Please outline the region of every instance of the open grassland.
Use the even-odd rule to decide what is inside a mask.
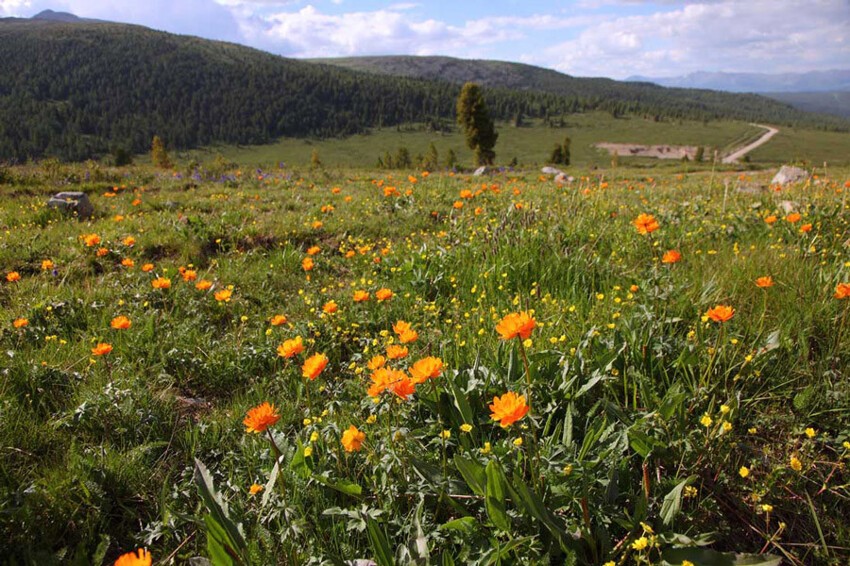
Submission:
[[[846,564],[850,557],[850,383],[850,266],[847,195],[850,171],[832,168],[800,186],[743,193],[738,186],[768,185],[772,172],[657,174],[625,169],[576,172],[577,182],[561,186],[530,172],[479,178],[445,173],[296,172],[290,169],[216,171],[213,181],[145,169],[112,170],[52,165],[2,170],[0,317],[0,550],[6,562],[98,564],[145,545],[159,564],[205,554],[216,564],[340,564],[352,558],[370,558],[381,564],[685,564]],[[90,222],[61,217],[44,206],[47,194],[69,186],[88,192],[97,211]],[[381,149],[363,144],[370,163]],[[298,161],[282,152],[268,160]]]
[[[741,122],[721,121],[707,123],[687,121],[655,121],[634,117],[612,118],[608,113],[595,113],[565,115],[564,127],[551,128],[530,120],[522,127],[517,128],[505,123],[498,125],[499,139],[495,148],[499,163],[507,164],[514,158],[523,165],[546,163],[554,145],[562,143],[568,135],[571,139],[572,163],[581,166],[610,166],[611,159],[608,154],[593,147],[595,143],[602,142],[706,146],[706,160],[710,159],[710,148],[717,148],[721,151],[739,145],[740,141],[758,137],[764,130]],[[326,167],[372,167],[387,151],[394,155],[401,146],[407,147],[412,157],[426,154],[430,143],[434,143],[442,159],[453,149],[460,165],[472,164],[472,153],[466,146],[462,134],[455,130],[449,133],[427,132],[415,124],[398,128],[377,129],[368,134],[326,140],[283,138],[278,143],[261,146],[225,146],[180,154],[183,158],[209,161],[219,154],[235,163],[274,166],[283,163],[298,166],[308,165],[314,148]],[[844,146],[850,151],[850,134],[845,134]]]
[[[822,167],[824,162],[834,165],[850,163],[850,134],[837,132],[822,132],[785,128],[781,128],[779,133],[767,143],[753,151],[750,155],[751,162],[779,165],[788,161],[807,162],[813,165]]]

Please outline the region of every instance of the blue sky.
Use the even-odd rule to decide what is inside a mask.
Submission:
[[[583,0],[561,1],[523,0],[386,1],[376,0],[0,0],[0,15],[29,16],[45,8],[72,12],[78,15],[144,25],[158,29],[241,43],[290,57],[322,57],[389,54],[442,55],[527,62],[579,76],[605,76],[623,78],[634,75],[664,77],[697,71],[782,72],[850,68],[850,0]]]

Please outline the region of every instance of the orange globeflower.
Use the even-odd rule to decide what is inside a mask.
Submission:
[[[422,383],[429,379],[432,379],[440,376],[443,368],[443,363],[440,358],[428,356],[419,360],[412,365],[409,370],[411,376],[416,384]]]
[[[494,397],[493,404],[489,405],[491,412],[491,418],[499,422],[500,426],[506,427],[523,418],[529,412],[529,407],[526,403],[525,397],[521,395],[517,396],[514,392],[508,392],[500,397]]]
[[[198,281],[195,285],[196,289],[201,291],[205,291],[211,288],[212,286],[212,282],[207,280],[200,280],[202,281]]]
[[[122,241],[122,243],[126,246],[131,247],[135,245],[136,241],[136,239],[132,236],[126,236]]]
[[[803,225],[800,227],[800,232],[803,233],[807,233],[811,231],[812,229],[812,223],[808,223]]]
[[[232,291],[226,288],[215,292],[214,295],[215,300],[219,302],[229,302],[232,297]]]
[[[24,318],[18,318],[13,321],[13,327],[17,329],[22,328],[28,325],[28,319]]]
[[[376,293],[376,299],[379,301],[385,301],[391,299],[393,296],[393,291],[387,288],[380,288]]]
[[[734,308],[724,305],[718,305],[706,311],[705,316],[715,322],[720,323],[726,322],[734,316],[735,312]]]
[[[394,344],[387,347],[387,357],[392,360],[400,359],[406,357],[408,354],[408,348],[404,346],[400,346]]]
[[[152,287],[156,289],[169,289],[171,286],[171,280],[167,278],[159,277],[152,281]]]
[[[393,393],[402,399],[406,400],[411,394],[415,393],[416,383],[402,373],[402,376],[393,383],[390,388]]]
[[[125,258],[121,260],[121,265],[125,267],[130,268],[134,267],[135,263],[131,258]]]
[[[121,315],[112,319],[110,324],[111,328],[120,330],[124,330],[130,328],[132,323],[130,319],[125,316]]]
[[[681,253],[675,250],[669,250],[663,254],[661,262],[667,264],[671,264],[679,262],[682,258]]]
[[[411,330],[412,326],[407,322],[403,320],[399,320],[393,324],[393,330],[396,334],[400,336],[407,331]]]
[[[516,337],[519,337],[524,340],[529,338],[536,325],[536,320],[526,311],[515,313],[510,313],[501,319],[501,320],[496,326],[496,331],[501,335],[501,339],[505,340],[509,340]]]
[[[419,336],[416,330],[411,329],[404,332],[400,335],[399,340],[402,344],[406,344],[414,342],[418,339]]]
[[[13,272],[8,272],[6,275],[6,280],[9,282],[16,282],[20,280],[21,278],[20,274],[16,271],[11,271]]]
[[[87,234],[80,236],[84,243],[88,247],[93,247],[100,244],[101,240],[97,234],[91,233],[93,234]]]
[[[101,356],[107,354],[111,352],[113,348],[111,344],[105,343],[98,343],[95,347],[91,349],[92,355]]]
[[[182,277],[185,282],[191,282],[197,280],[197,271],[189,269],[182,271]]]
[[[319,246],[313,246],[309,248],[308,248],[306,252],[309,256],[318,255],[316,254],[320,253],[321,249]]]
[[[276,413],[275,405],[265,402],[257,406],[248,410],[247,415],[243,421],[247,433],[261,433],[267,430],[269,426],[276,424],[280,418],[280,415]]]
[[[795,223],[801,220],[802,217],[800,213],[799,213],[793,212],[795,213],[791,213],[786,216],[785,220],[790,223]]]
[[[278,356],[285,358],[291,358],[300,353],[303,352],[304,348],[303,342],[301,336],[297,336],[293,339],[286,340],[277,348]]]
[[[322,308],[323,312],[327,314],[332,314],[338,311],[338,305],[333,299],[324,304]]]
[[[844,299],[850,297],[850,283],[839,283],[836,287],[835,293],[834,294],[834,298],[839,299]]]
[[[141,268],[142,271],[146,273],[154,270],[154,265],[151,263],[145,263]]]
[[[368,369],[373,371],[382,368],[386,363],[386,358],[381,355],[377,355],[372,357],[367,364]]]
[[[770,215],[766,217],[765,217],[764,221],[769,225],[771,225],[777,221],[777,217],[774,215]]]
[[[771,276],[763,276],[755,279],[755,285],[760,288],[767,288],[771,287],[775,284]]]
[[[311,271],[314,267],[314,262],[312,258],[311,257],[307,257],[302,260],[302,269],[305,271]]]
[[[366,436],[364,432],[360,431],[352,424],[342,435],[341,442],[346,452],[352,452],[361,450],[362,444],[364,443]]]
[[[270,321],[271,326],[280,326],[288,322],[287,316],[279,314],[273,316]]]
[[[661,227],[653,215],[642,213],[636,219],[631,222],[636,228],[639,234],[644,235],[650,234]]]
[[[151,566],[152,562],[151,554],[145,549],[139,549],[136,551],[123,554],[115,561],[114,566]]]
[[[401,371],[383,366],[374,370],[370,377],[372,383],[366,393],[371,397],[376,397],[389,388],[404,375]]]
[[[109,254],[109,250],[105,247],[100,247],[96,252],[96,256],[99,257],[103,257]]]
[[[322,372],[328,363],[328,358],[323,354],[319,353],[307,358],[302,366],[302,376],[311,380],[315,380]]]
[[[53,261],[48,259],[46,259],[41,262],[41,269],[44,271],[52,270],[53,269],[55,265]]]
[[[368,301],[370,297],[369,293],[363,290],[358,290],[354,292],[353,298],[354,302],[363,302]]]

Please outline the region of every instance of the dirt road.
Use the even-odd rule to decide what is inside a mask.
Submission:
[[[780,131],[778,129],[773,127],[759,124],[751,124],[754,126],[766,129],[767,130],[760,138],[749,144],[736,150],[722,159],[722,163],[737,163],[739,159],[746,154],[767,142]]]

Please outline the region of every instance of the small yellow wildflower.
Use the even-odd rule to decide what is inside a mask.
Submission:
[[[701,417],[700,422],[703,426],[707,428],[711,426],[713,422],[712,418],[707,414],[706,414]]]
[[[649,541],[646,537],[642,536],[636,540],[631,545],[632,549],[640,551],[645,549],[649,545]]]
[[[746,478],[750,475],[750,471],[746,466],[742,466],[739,470],[738,472],[741,478]]]

